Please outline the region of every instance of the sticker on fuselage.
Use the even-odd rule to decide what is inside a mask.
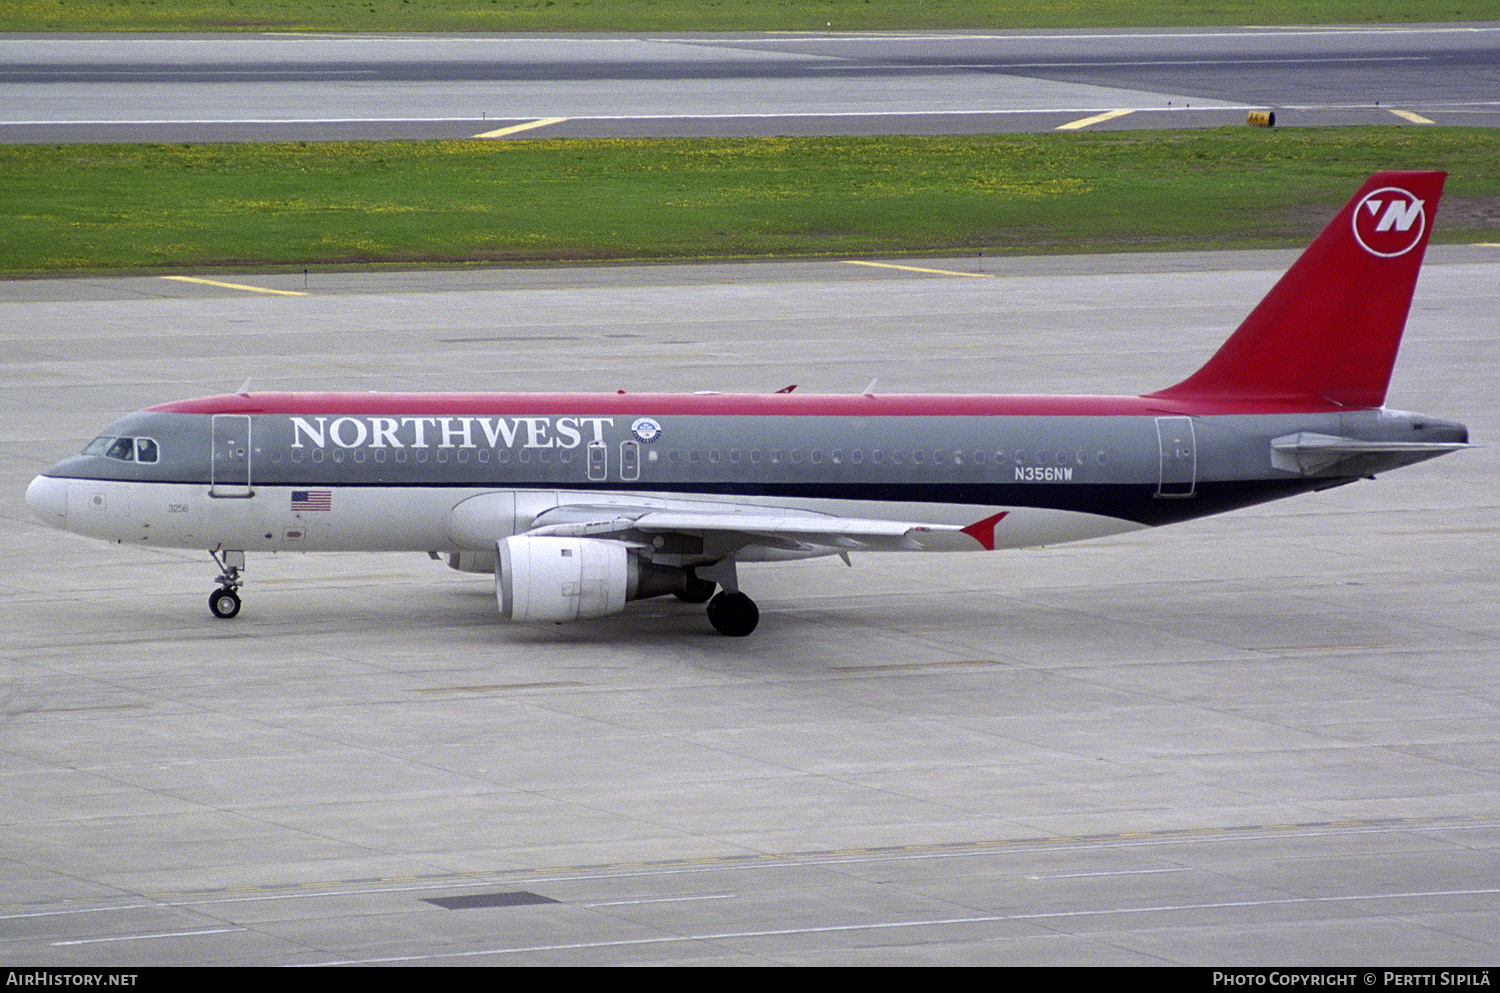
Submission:
[[[660,436],[662,429],[660,424],[652,418],[643,417],[634,421],[631,426],[631,431],[635,438],[641,442],[647,444],[654,442]]]

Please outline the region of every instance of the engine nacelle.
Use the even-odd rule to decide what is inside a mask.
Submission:
[[[498,541],[499,565],[496,574],[496,593],[500,614],[515,621],[564,621],[600,617],[620,612],[626,603],[630,581],[629,552],[619,542],[573,537],[515,536]]]
[[[493,552],[479,552],[468,550],[447,553],[446,558],[447,565],[453,570],[470,573],[494,573],[497,566],[497,554]]]
[[[689,576],[685,569],[645,562],[619,542],[589,538],[520,535],[497,541],[496,598],[501,615],[519,622],[557,622],[601,617],[622,611],[626,601],[686,591]]]

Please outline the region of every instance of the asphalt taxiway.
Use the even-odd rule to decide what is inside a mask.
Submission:
[[[497,618],[491,583],[413,555],[251,556],[244,613],[216,622],[204,605],[215,571],[205,554],[112,547],[49,529],[23,506],[26,481],[124,412],[173,398],[238,389],[394,389],[807,390],[970,391],[1135,393],[1173,383],[1210,353],[1292,258],[1274,252],[1044,259],[880,260],[360,274],[212,274],[197,282],[147,277],[0,282],[0,526],[7,562],[0,574],[0,958],[27,965],[462,963],[1481,965],[1500,958],[1500,554],[1496,448],[1481,447],[1348,487],[1195,523],[1087,544],[1004,554],[879,556],[744,569],[764,619],[748,640],[714,636],[697,607],[651,600],[600,622],[523,628]],[[1500,248],[1432,249],[1391,390],[1391,405],[1465,420],[1482,447],[1500,437]]]
[[[1281,123],[1308,126],[1343,124],[1494,126],[1498,118],[1493,69],[1500,54],[1500,23],[1467,23],[1049,31],[680,33],[569,35],[114,34],[105,36],[0,34],[0,143],[292,141],[993,133],[1075,129],[1195,128],[1245,123],[1247,110],[1275,110]]]

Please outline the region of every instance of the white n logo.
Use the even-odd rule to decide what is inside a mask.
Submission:
[[[1355,239],[1364,250],[1379,258],[1393,258],[1411,251],[1424,241],[1426,233],[1425,201],[1398,187],[1385,187],[1368,192],[1359,202],[1352,217],[1352,228]]]
[[[1393,230],[1407,233],[1420,216],[1425,201],[1414,199],[1404,202],[1398,199],[1392,199],[1388,204],[1384,214],[1376,225],[1375,232],[1385,232]],[[1379,210],[1380,200],[1371,200],[1366,203],[1373,216]]]

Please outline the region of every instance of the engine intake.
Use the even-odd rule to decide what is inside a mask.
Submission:
[[[521,535],[497,541],[496,597],[500,614],[518,622],[558,622],[601,617],[620,612],[627,601],[685,591],[688,578],[686,570],[645,562],[619,542],[588,538]]]

